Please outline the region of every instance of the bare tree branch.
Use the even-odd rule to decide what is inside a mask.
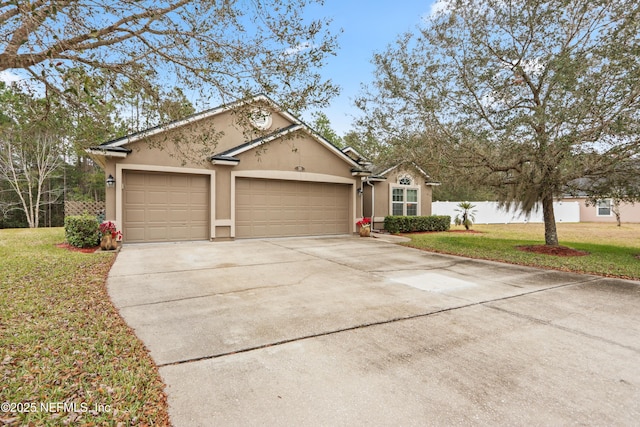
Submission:
[[[302,16],[306,5],[321,0],[280,0],[219,2],[208,0],[118,0],[110,2],[80,1],[50,1],[38,0],[27,2],[0,2],[0,70],[25,70],[57,96],[71,97],[66,74],[76,67],[81,67],[88,73],[108,72],[126,80],[140,82],[155,75],[156,80],[167,74],[184,86],[214,89],[213,95],[244,96],[247,91],[257,92],[264,91],[277,92],[281,101],[297,108],[323,103],[338,91],[329,81],[322,81],[318,69],[336,47],[336,38],[330,34],[329,20],[323,19],[309,22]]]

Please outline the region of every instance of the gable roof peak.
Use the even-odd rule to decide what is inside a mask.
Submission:
[[[275,111],[282,115],[289,120],[297,124],[301,123],[301,121],[289,113],[283,110],[278,104],[265,94],[259,94],[252,97],[239,100],[229,103],[224,103],[216,107],[193,114],[181,119],[175,120],[146,129],[132,133],[123,137],[101,143],[98,147],[118,147],[132,143],[153,135],[174,129],[209,118],[240,107],[249,104],[264,102]]]

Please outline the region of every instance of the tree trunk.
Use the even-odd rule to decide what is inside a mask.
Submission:
[[[617,226],[619,227],[621,226],[621,222],[620,203],[618,199],[615,199],[613,202],[612,210],[616,218]]]
[[[553,197],[549,195],[550,196],[544,196],[542,202],[543,212],[543,216],[545,227],[545,244],[552,246],[558,246],[558,240],[553,203]]]

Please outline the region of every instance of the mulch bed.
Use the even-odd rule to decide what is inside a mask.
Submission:
[[[75,247],[67,243],[60,243],[55,245],[55,246],[59,248],[64,249],[75,252],[90,253],[94,253],[95,251],[100,249],[100,246],[97,246],[89,248],[81,248]]]
[[[568,247],[562,246],[538,245],[531,245],[527,246],[516,246],[516,249],[527,252],[530,252],[548,255],[560,256],[567,257],[580,256],[584,256],[589,255],[589,252],[577,250]]]

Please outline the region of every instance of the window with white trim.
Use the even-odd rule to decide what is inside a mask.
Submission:
[[[417,186],[412,186],[413,180],[408,176],[401,176],[398,181],[399,186],[395,186],[391,187],[391,214],[395,216],[417,216],[420,214],[419,209],[419,192],[420,188]]]
[[[609,199],[603,199],[605,200],[600,200],[598,201],[596,206],[597,212],[597,216],[611,216],[612,212],[611,204],[611,200]]]

